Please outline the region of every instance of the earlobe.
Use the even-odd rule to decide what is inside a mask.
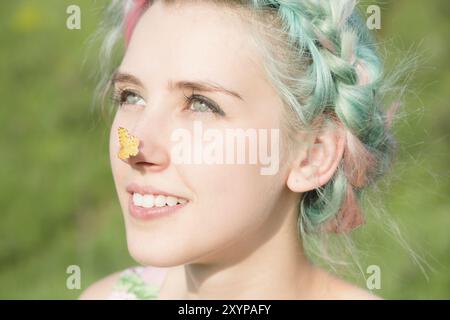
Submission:
[[[290,190],[299,193],[303,193],[315,189],[317,184],[318,184],[314,177],[316,176],[314,173],[315,169],[310,166],[301,168],[300,167],[292,169],[288,176],[287,185]]]
[[[320,147],[316,145],[313,145],[305,150],[304,151],[302,156],[297,159],[295,165],[291,170],[288,177],[287,184],[290,189],[295,192],[302,193],[315,189],[319,182],[318,179],[318,164],[315,159],[323,158],[319,155],[320,151]]]
[[[288,188],[294,192],[303,193],[320,187],[327,183],[333,176],[342,158],[345,144],[345,132],[340,128],[332,127],[322,131],[315,137],[312,146],[306,148],[295,161],[294,165],[289,173],[287,184]]]

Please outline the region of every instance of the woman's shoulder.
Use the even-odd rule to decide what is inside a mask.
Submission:
[[[111,292],[112,292],[115,285],[118,281],[123,271],[119,271],[121,272],[116,272],[105,277],[91,284],[88,288],[83,291],[79,298],[81,300],[98,300],[107,299]]]
[[[336,276],[331,273],[327,272],[323,270],[320,270],[319,273],[323,281],[322,283],[323,285],[324,299],[337,300],[381,300],[382,298],[377,296],[373,294],[368,290],[359,287]]]
[[[164,280],[168,268],[162,268],[150,266],[143,267],[139,266],[131,267],[126,269],[109,275],[104,278],[97,281],[89,286],[79,297],[80,300],[92,300],[115,299],[156,299],[160,288]]]
[[[337,289],[331,299],[348,300],[382,300],[382,298],[374,294],[369,291],[351,284],[342,281],[342,283],[337,285]]]

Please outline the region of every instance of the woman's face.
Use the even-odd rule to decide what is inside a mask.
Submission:
[[[265,77],[260,59],[250,40],[251,35],[242,21],[225,9],[202,3],[190,3],[186,5],[170,5],[157,2],[143,14],[135,28],[124,58],[118,70],[115,86],[123,103],[119,106],[111,129],[110,142],[110,154],[115,185],[124,215],[128,246],[131,255],[140,263],[157,266],[170,266],[196,262],[205,262],[220,258],[227,254],[239,254],[239,248],[256,247],[282,217],[282,212],[295,205],[286,188],[287,163],[278,157],[279,169],[267,175],[261,174],[261,165],[250,163],[248,156],[244,163],[182,163],[173,159],[172,150],[176,144],[171,138],[174,133],[183,128],[194,135],[194,123],[201,123],[203,134],[210,129],[216,129],[226,138],[226,129],[267,129],[269,153],[273,159],[283,154],[281,141],[270,141],[270,129],[282,129],[282,102]],[[154,219],[140,219],[130,214],[129,203],[132,196],[126,188],[131,184],[152,187],[188,201],[170,214]],[[140,140],[139,154],[126,160],[118,159],[119,143],[117,132],[118,127],[123,127]],[[213,83],[237,94],[191,88],[186,82],[202,82]],[[209,100],[213,111],[202,101],[185,101],[192,93]],[[202,146],[211,146],[212,140],[204,140]],[[217,147],[226,143],[216,139]],[[279,143],[279,152],[275,147]]]

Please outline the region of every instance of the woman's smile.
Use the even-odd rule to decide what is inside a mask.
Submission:
[[[135,183],[128,185],[126,189],[129,194],[128,201],[128,207],[130,215],[136,219],[147,220],[164,217],[168,215],[179,211],[188,204],[189,200],[180,196],[174,194],[159,190],[151,186],[141,186]]]

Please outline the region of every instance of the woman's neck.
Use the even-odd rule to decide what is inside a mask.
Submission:
[[[310,289],[314,268],[308,261],[304,253],[301,241],[298,240],[297,219],[297,210],[284,211],[285,215],[280,215],[281,211],[272,215],[274,221],[268,221],[262,226],[225,248],[221,248],[220,252],[210,254],[209,257],[203,257],[202,262],[184,265],[185,294],[183,298],[188,299],[290,299],[304,296]]]

